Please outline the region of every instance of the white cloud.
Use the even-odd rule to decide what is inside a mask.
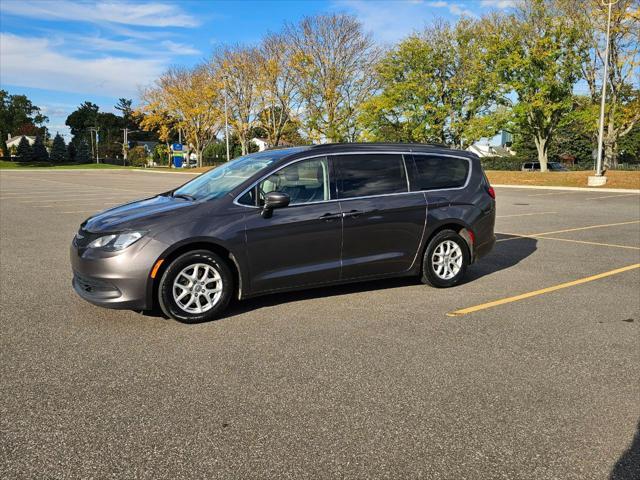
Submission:
[[[148,27],[193,27],[198,25],[199,21],[194,17],[183,12],[178,6],[164,3],[139,3],[127,1],[101,1],[94,3],[75,2],[68,0],[43,1],[31,0],[3,0],[0,4],[0,12],[17,16],[47,20],[75,21],[102,24],[108,23]]]
[[[444,8],[448,9],[449,13],[456,16],[460,16],[463,15],[471,17],[477,17],[476,13],[468,9],[463,8],[463,7],[456,3],[444,1],[431,1],[426,4],[435,8]]]
[[[47,38],[24,37],[6,33],[0,33],[0,83],[28,87],[77,93],[135,97],[139,86],[149,84],[160,75],[165,65],[160,59],[138,59],[107,56],[99,58],[83,59],[72,57],[54,48],[54,43]]]
[[[202,52],[190,45],[171,41],[170,40],[166,40],[161,43],[167,53],[172,53],[180,55],[190,55],[188,56],[201,55]]]
[[[333,10],[346,11],[355,15],[363,24],[366,30],[372,32],[377,40],[383,43],[392,43],[404,38],[431,23],[438,15],[438,9],[446,9],[448,13],[455,16],[464,15],[476,17],[475,13],[454,2],[449,2],[441,0],[427,1],[418,0],[383,2],[373,2],[362,0],[336,0],[333,4]]]
[[[501,9],[511,8],[516,6],[516,0],[481,0],[481,6],[486,7],[493,7]]]

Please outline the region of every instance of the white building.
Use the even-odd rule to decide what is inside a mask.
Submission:
[[[25,137],[29,143],[29,145],[33,145],[35,142],[36,137],[34,136],[21,135],[12,137],[9,133],[6,142],[7,147],[9,150],[13,147],[17,148],[22,138]]]

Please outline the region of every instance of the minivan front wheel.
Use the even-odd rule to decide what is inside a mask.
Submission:
[[[469,250],[465,240],[459,234],[452,230],[443,230],[434,236],[430,241],[425,251],[423,263],[422,281],[434,287],[443,288],[454,286],[460,282],[464,276],[470,260]]]
[[[233,276],[228,266],[218,255],[206,250],[196,250],[182,255],[172,261],[161,277],[158,294],[160,306],[163,312],[169,317],[185,323],[197,323],[215,319],[225,310],[231,298],[233,291]]]

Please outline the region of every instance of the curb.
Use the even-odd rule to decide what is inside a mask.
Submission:
[[[166,174],[175,175],[199,175],[206,172],[181,172],[159,171],[157,170],[139,169],[132,170],[131,171],[142,173]]]
[[[631,193],[640,194],[640,189],[607,188],[593,187],[573,187],[551,186],[523,185],[492,184],[493,187],[504,188],[524,189],[553,190],[579,191],[588,192],[622,193]]]

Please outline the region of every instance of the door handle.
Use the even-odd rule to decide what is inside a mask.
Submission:
[[[347,217],[357,217],[365,213],[364,211],[354,210],[350,210],[352,211],[346,212],[342,215],[346,218]]]
[[[325,214],[319,217],[319,218],[323,220],[328,221],[334,220],[342,217],[342,213],[325,213]]]

